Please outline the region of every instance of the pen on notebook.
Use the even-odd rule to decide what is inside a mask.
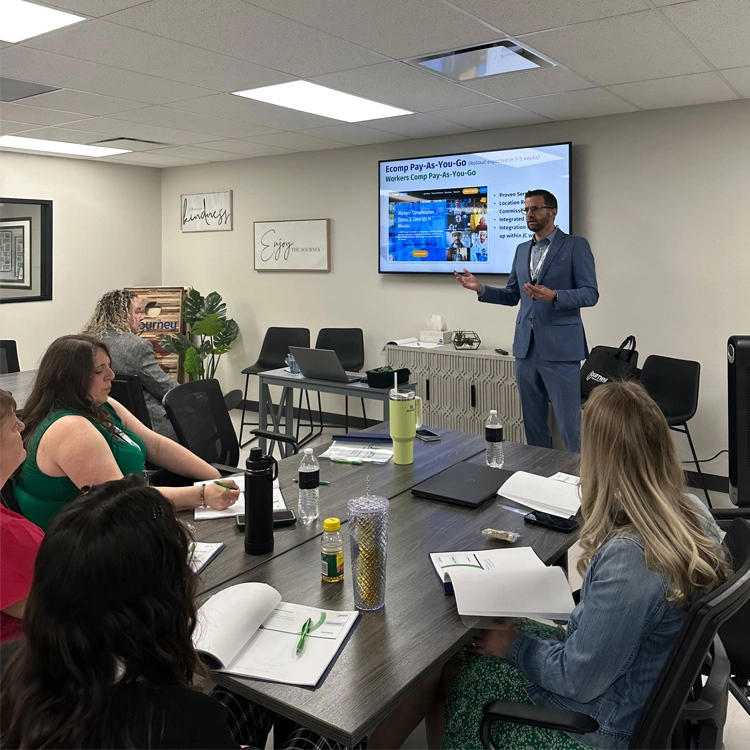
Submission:
[[[333,463],[342,464],[357,465],[361,465],[361,461],[354,459],[332,458],[331,461]]]
[[[220,481],[217,480],[213,482],[214,484],[226,489],[233,490],[238,489],[232,486]]]
[[[189,547],[189,556],[191,556],[195,550],[196,548],[196,543],[194,542],[192,542]]]
[[[323,480],[319,480],[319,484],[323,486],[329,486],[331,483],[328,481]],[[299,479],[294,477],[293,482],[298,484],[299,480]]]
[[[311,618],[308,618],[303,625],[301,631],[299,640],[296,649],[296,655],[299,656],[303,649],[308,635],[310,631],[312,624]]]

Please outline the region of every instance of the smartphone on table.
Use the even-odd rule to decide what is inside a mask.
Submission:
[[[274,528],[292,525],[296,523],[297,518],[295,512],[291,509],[285,509],[281,510],[273,510],[273,524]],[[236,525],[238,529],[244,529],[245,523],[245,515],[244,514],[236,516]]]
[[[428,429],[424,428],[420,428],[416,430],[416,437],[424,442],[432,442],[441,440],[440,435]]]
[[[533,511],[524,516],[525,523],[536,525],[564,533],[571,533],[579,528],[578,523],[573,519],[558,516],[538,511]]]

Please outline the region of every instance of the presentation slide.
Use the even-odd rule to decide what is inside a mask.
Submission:
[[[525,224],[523,209],[525,191],[539,188],[548,190],[557,196],[559,207],[556,223],[563,231],[570,232],[570,143],[529,148],[380,162],[380,227],[379,272],[412,273],[451,273],[459,265],[475,273],[508,274],[517,245],[532,237]]]

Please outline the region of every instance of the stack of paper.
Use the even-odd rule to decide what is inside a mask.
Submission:
[[[491,617],[532,617],[552,619],[567,619],[574,608],[574,603],[564,571],[558,566],[546,567],[530,547],[522,548],[431,554],[431,559],[442,581],[452,583],[458,611],[463,618],[491,618],[485,622],[480,620],[467,623],[471,626],[492,627]]]
[[[221,551],[225,546],[224,542],[214,543],[210,543],[194,542],[191,546],[189,561],[189,565],[195,573],[200,573]]]
[[[200,508],[196,508],[194,512],[194,521],[207,520],[219,518],[233,517],[245,514],[244,481],[244,472],[227,477],[223,477],[221,481],[234,480],[241,490],[239,497],[235,504],[223,510],[216,510],[210,507]],[[279,486],[278,478],[273,483],[273,510],[283,510],[287,507]],[[218,480],[206,480],[194,483],[194,486],[207,485]]]
[[[376,441],[369,443],[359,440],[353,441],[335,440],[328,449],[318,457],[335,460],[367,463],[386,464],[393,456],[393,448],[392,444]]]
[[[559,473],[550,478],[543,477],[517,470],[499,489],[498,494],[532,509],[564,517],[570,517],[576,514],[580,508],[580,501],[577,477],[570,475]]]

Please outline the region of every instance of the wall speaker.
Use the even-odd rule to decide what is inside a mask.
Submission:
[[[728,412],[729,492],[730,500],[736,505],[742,507],[750,506],[750,336],[733,336],[728,339],[727,350],[728,372]]]

